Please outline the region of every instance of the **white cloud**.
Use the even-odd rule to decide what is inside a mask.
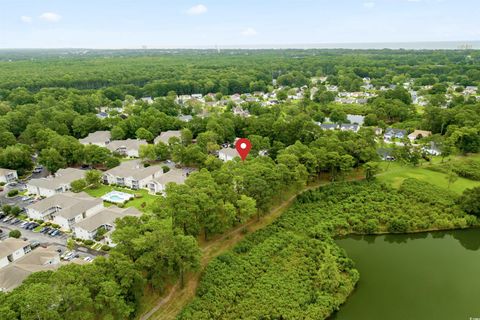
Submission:
[[[39,16],[40,18],[41,19],[48,22],[58,22],[62,18],[59,14],[51,12],[45,12]]]
[[[189,9],[188,8],[187,14],[190,15],[200,15],[205,13],[209,10],[208,9],[205,5],[201,4],[199,4],[194,6]]]
[[[249,27],[249,28],[244,29],[241,33],[242,36],[249,37],[255,36],[257,35],[257,31],[253,28]]]
[[[27,23],[31,23],[33,19],[31,18],[33,17],[27,16],[21,16],[20,18],[22,22]]]
[[[369,8],[373,8],[375,6],[375,2],[371,2],[371,1],[369,2],[364,2],[363,5],[364,7]]]

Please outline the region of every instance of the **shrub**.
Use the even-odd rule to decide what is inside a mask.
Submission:
[[[19,194],[19,191],[16,189],[12,189],[14,190],[10,190],[7,194],[8,197],[13,197]]]
[[[9,233],[9,237],[13,238],[17,238],[17,239],[21,237],[21,232],[18,230],[11,230]]]
[[[101,248],[102,251],[110,251],[111,247],[107,245],[103,245]]]
[[[84,240],[83,243],[88,246],[90,246],[94,244],[94,241],[93,240],[87,239],[88,240]]]

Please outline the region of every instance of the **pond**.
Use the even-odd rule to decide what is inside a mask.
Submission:
[[[370,320],[383,319],[395,320],[414,319],[461,319],[480,318],[480,229],[471,229],[446,232],[425,233],[409,235],[354,236],[336,240],[340,246],[345,249],[349,257],[355,261],[356,268],[360,271],[360,279],[356,289],[336,314],[330,318],[337,320],[352,319],[366,319]]]

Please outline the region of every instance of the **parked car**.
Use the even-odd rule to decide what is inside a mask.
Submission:
[[[36,241],[32,241],[30,244],[30,246],[33,250],[34,249],[39,246],[40,246],[40,242]]]
[[[36,166],[33,171],[33,173],[41,173],[43,170],[43,166]]]

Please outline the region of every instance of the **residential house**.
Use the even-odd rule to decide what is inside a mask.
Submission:
[[[111,139],[111,135],[110,131],[98,131],[91,133],[86,137],[82,139],[79,139],[79,142],[84,145],[91,145],[89,144],[97,145],[101,147],[104,147],[109,144]]]
[[[389,148],[379,148],[378,150],[377,148],[377,153],[383,161],[394,161],[395,159],[392,154],[393,154],[393,149]]]
[[[424,146],[422,149],[424,152],[430,155],[437,156],[441,155],[442,153],[439,147],[438,147],[432,140],[428,146]]]
[[[235,157],[239,157],[238,152],[235,150],[237,149],[229,148],[222,148],[218,153],[219,159],[226,162],[226,161],[230,161],[234,159]]]
[[[178,117],[179,120],[183,122],[189,122],[193,119],[192,115],[182,115]]]
[[[347,131],[358,132],[360,128],[361,127],[357,124],[341,124],[340,126],[340,130],[343,131]]]
[[[100,119],[105,119],[109,117],[108,113],[104,112],[100,112],[96,114],[96,117]]]
[[[115,223],[116,219],[121,218],[128,216],[139,216],[142,214],[137,209],[132,207],[124,209],[119,208],[115,206],[111,206],[102,210],[94,215],[87,218],[80,222],[75,225],[73,229],[75,237],[85,240],[94,240],[99,230],[104,229],[104,232],[109,233],[113,232],[115,227]]]
[[[164,192],[168,183],[183,184],[187,177],[187,174],[181,169],[173,169],[154,179],[148,183],[148,189],[150,193],[155,194]]]
[[[408,139],[413,142],[414,141],[417,139],[419,139],[431,136],[432,134],[432,132],[430,131],[419,130],[415,130],[415,131],[408,135]]]
[[[28,276],[34,272],[47,271],[55,271],[60,265],[60,257],[58,252],[51,247],[47,248],[40,247],[24,255],[4,268],[0,269],[0,291],[5,292],[11,291],[22,284],[22,283]],[[0,257],[2,250],[0,248]],[[0,242],[0,247],[3,245]],[[6,241],[11,239],[7,239]]]
[[[0,168],[0,183],[8,183],[14,181],[18,179],[18,175],[16,170],[6,169]]]
[[[326,130],[335,130],[339,128],[338,124],[321,124],[317,123],[320,127],[321,129]]]
[[[124,161],[118,166],[107,171],[103,175],[103,180],[105,184],[124,186],[133,189],[147,188],[149,182],[163,174],[163,170],[161,166],[155,165],[144,167],[140,160]]]
[[[0,270],[5,267],[21,258],[27,253],[31,251],[30,244],[29,242],[19,239],[12,238],[8,238],[0,242]]]
[[[168,131],[162,132],[161,134],[154,139],[154,143],[157,144],[160,142],[161,142],[168,145],[169,143],[169,139],[173,137],[175,137],[181,139],[181,131],[170,130]]]
[[[85,177],[85,171],[83,170],[72,168],[67,168],[65,169],[60,169],[52,176],[46,178],[32,179],[27,183],[27,187],[28,193],[43,197],[50,197],[56,194],[65,192],[71,189],[70,182],[81,179]]]
[[[385,133],[384,135],[384,139],[386,140],[390,140],[395,138],[398,139],[402,139],[406,137],[407,131],[402,129],[387,128]]]
[[[140,146],[148,144],[146,140],[140,139],[129,139],[125,140],[114,140],[109,143],[106,147],[112,152],[119,154],[123,156],[132,157],[139,157],[139,152]]]
[[[58,194],[29,205],[25,209],[26,213],[29,218],[37,220],[49,221],[54,223],[60,225],[63,230],[71,230],[74,224],[79,222],[88,217],[93,215],[103,209],[103,200],[99,198],[94,198],[83,192],[76,194],[69,192]]]
[[[144,97],[140,99],[143,102],[149,104],[153,104],[154,100],[153,101],[152,97]]]

